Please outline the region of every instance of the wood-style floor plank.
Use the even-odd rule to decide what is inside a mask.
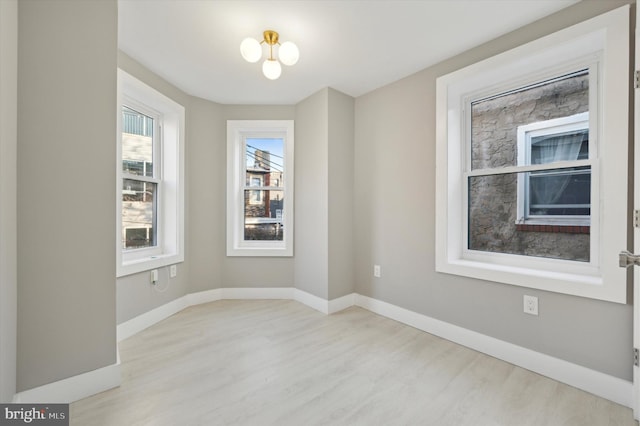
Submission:
[[[221,301],[191,307],[120,343],[123,379],[120,387],[74,403],[70,407],[71,425],[111,426],[150,425],[156,426],[235,425],[251,426],[364,425],[538,426],[543,425],[617,426],[636,425],[630,409],[356,307],[328,317],[294,301]]]

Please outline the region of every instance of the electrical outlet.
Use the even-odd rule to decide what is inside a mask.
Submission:
[[[381,277],[381,269],[380,265],[374,265],[374,273],[373,271],[374,277],[379,278]]]
[[[171,265],[169,270],[170,272],[170,278],[175,278],[177,275],[177,265]]]
[[[538,316],[538,298],[534,296],[523,295],[523,307],[524,313],[525,313],[529,314]]]

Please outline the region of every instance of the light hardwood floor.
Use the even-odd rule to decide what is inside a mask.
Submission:
[[[356,307],[326,316],[294,301],[220,301],[191,307],[120,343],[123,379],[120,387],[74,403],[70,407],[71,424],[84,426],[117,425],[189,426],[198,425],[302,426],[313,425],[468,425],[479,426],[574,425],[578,426],[636,425],[630,409]]]

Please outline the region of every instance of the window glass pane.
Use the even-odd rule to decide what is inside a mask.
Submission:
[[[122,141],[122,162],[123,172],[127,174],[152,177],[153,175],[153,139],[154,119],[123,105],[122,112],[122,126],[123,130]]]
[[[588,111],[589,99],[589,80],[588,70],[582,71],[504,93],[471,103],[471,169],[497,168],[517,165],[518,150],[517,135],[517,128],[524,125],[569,116]]]
[[[576,168],[538,172],[531,172],[528,177],[528,193],[529,215],[556,216],[590,216],[591,175],[589,166],[582,168]]]
[[[533,137],[531,139],[531,159],[530,164],[544,164],[561,161],[573,161],[577,160],[588,159],[589,154],[588,150],[589,134],[587,129],[550,135]]]
[[[558,169],[531,177],[532,185],[546,186],[561,195],[553,194],[554,200],[549,203],[552,207],[538,205],[536,212],[543,215],[543,221],[536,224],[530,224],[518,217],[518,174],[521,180],[526,178],[527,173],[512,173],[496,175],[469,177],[468,242],[469,249],[481,251],[580,261],[588,262],[590,255],[590,239],[588,222],[581,213],[587,208],[581,205],[587,195],[580,192],[590,185],[589,169]],[[577,214],[573,218],[565,216],[558,218],[551,217],[561,210],[566,214]],[[533,201],[539,202],[541,198],[534,196]],[[565,187],[565,177],[569,180]]]
[[[130,249],[135,248],[140,248],[149,247],[150,241],[153,235],[153,228],[148,228],[143,227],[139,228],[129,228],[125,229],[125,247]]]
[[[244,240],[283,240],[283,219],[284,197],[284,191],[280,190],[245,190],[244,216]]]
[[[284,173],[284,155],[283,151],[284,147],[284,140],[281,138],[246,138],[245,144],[246,186],[284,187],[283,179]]]
[[[122,247],[126,249],[152,247],[157,245],[156,237],[157,205],[156,200],[157,184],[131,179],[123,179],[122,198],[122,224],[123,234]]]

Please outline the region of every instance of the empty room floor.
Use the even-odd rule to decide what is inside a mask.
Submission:
[[[474,425],[581,425],[636,425],[630,409],[502,361],[356,307],[327,316],[294,301],[276,300],[226,300],[191,307],[121,342],[119,346],[122,365],[122,386],[70,404],[71,425],[128,425],[181,426],[210,425],[285,426],[330,425]]]

